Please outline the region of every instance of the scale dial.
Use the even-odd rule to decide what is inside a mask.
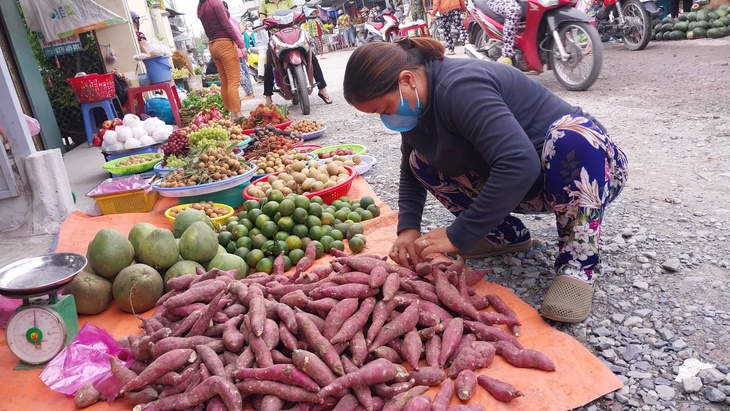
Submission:
[[[6,338],[10,351],[25,363],[36,365],[46,363],[56,356],[64,348],[67,337],[67,331],[66,326],[59,314],[50,308],[30,306],[17,311],[7,324]]]

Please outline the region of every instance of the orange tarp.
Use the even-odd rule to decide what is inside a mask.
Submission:
[[[557,371],[553,373],[513,367],[498,356],[491,367],[480,372],[511,383],[526,395],[507,404],[498,402],[479,386],[472,401],[483,405],[490,410],[559,411],[576,408],[619,388],[623,385],[608,368],[577,341],[568,335],[556,330],[543,321],[537,312],[504,287],[483,281],[474,286],[478,294],[493,293],[499,295],[514,309],[523,325],[519,339],[525,347],[538,350],[548,355],[556,363]],[[0,411],[41,410],[66,411],[75,409],[72,398],[54,392],[45,386],[38,377],[40,370],[12,371],[18,360],[9,352],[4,336],[4,329],[0,332]],[[176,200],[161,197],[152,212],[141,214],[127,214],[91,217],[77,211],[66,220],[61,228],[57,250],[85,254],[87,245],[98,230],[111,226],[126,236],[135,222],[146,221],[161,227],[170,228],[170,224],[163,214],[167,208],[176,204]],[[348,194],[352,199],[371,194],[383,211],[379,218],[364,223],[368,243],[364,253],[386,255],[396,235],[397,213],[392,211],[376,197],[371,188],[362,178],[357,178]],[[113,303],[103,314],[79,317],[80,326],[89,321],[104,328],[116,338],[139,332],[134,316],[123,312]],[[131,409],[131,405],[122,399],[111,403],[101,402],[87,409],[93,411]],[[327,264],[328,257],[317,260],[316,265]],[[452,406],[460,402],[454,397]],[[437,392],[437,386],[429,394]]]

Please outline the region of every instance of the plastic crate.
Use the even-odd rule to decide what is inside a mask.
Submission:
[[[159,196],[159,192],[152,190],[147,191],[143,190],[137,190],[132,192],[94,197],[104,215],[115,214],[148,212],[151,211]]]
[[[359,175],[352,167],[346,166],[342,166],[350,173],[350,177],[344,181],[332,187],[312,193],[306,193],[303,195],[310,199],[315,196],[319,196],[325,204],[329,205],[336,200],[343,196],[346,196],[350,190],[354,179]],[[248,194],[248,190],[243,190],[243,198],[246,200],[259,200],[259,199]],[[269,175],[277,175],[283,173],[284,172],[273,173]]]
[[[235,209],[241,206],[241,204],[245,201],[242,195],[244,188],[250,184],[250,181],[247,181],[241,185],[215,193],[201,195],[197,196],[183,197],[178,198],[180,204],[196,203],[203,201],[213,201],[214,203],[225,204]]]
[[[111,99],[117,96],[114,81],[114,73],[106,74],[93,74],[66,79],[70,83],[77,98],[80,103],[91,103]]]

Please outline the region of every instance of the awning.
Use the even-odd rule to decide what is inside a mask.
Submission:
[[[20,0],[22,11],[29,29],[43,34],[44,38],[49,41],[54,41],[83,33],[126,22],[123,18],[91,0],[64,0],[63,4],[46,0]]]
[[[175,10],[171,8],[168,7],[164,9],[169,13],[169,16],[167,17],[174,17],[182,15],[185,15],[185,13],[182,13]]]

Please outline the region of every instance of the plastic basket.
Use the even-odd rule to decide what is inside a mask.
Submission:
[[[377,163],[375,157],[371,156],[364,155],[360,155],[362,161],[359,165],[352,166],[357,172],[360,176],[366,173]],[[333,159],[329,158],[327,159],[319,160],[320,165],[329,163]],[[345,156],[351,160],[354,155],[349,155]]]
[[[320,149],[311,152],[311,154],[318,155],[322,153],[327,152],[338,149],[352,149],[354,154],[364,154],[366,151],[366,147],[362,145],[354,144],[342,144],[340,145],[336,145],[324,147]]]
[[[350,177],[344,181],[330,188],[311,193],[305,193],[304,195],[308,198],[319,196],[325,204],[330,204],[341,197],[346,196],[350,189],[353,181],[359,174],[351,167],[347,166],[342,166],[350,173]],[[248,188],[243,190],[243,198],[246,200],[260,200],[259,198],[248,195]],[[282,172],[273,173],[270,175],[277,175]]]
[[[147,73],[148,78],[152,84],[164,83],[172,80],[172,66],[170,62],[170,58],[167,56],[161,56],[143,60]]]
[[[74,92],[77,98],[80,103],[91,103],[111,99],[117,96],[114,81],[114,73],[106,74],[93,74],[66,79],[71,85]]]
[[[154,165],[162,161],[163,157],[161,154],[155,153],[150,153],[146,154],[136,154],[137,157],[149,157],[151,160],[142,163],[126,166],[118,166],[117,164],[132,156],[123,157],[113,160],[106,163],[101,167],[113,174],[120,175],[124,175],[142,173],[153,169]]]
[[[226,204],[214,203],[214,206],[227,209],[228,212],[225,215],[211,219],[212,223],[217,227],[225,223],[227,218],[233,216],[234,212],[235,212],[234,208]],[[174,209],[183,209],[189,207],[194,203],[187,203],[176,206],[170,208],[165,211],[165,217],[169,220],[171,224],[174,224],[175,218],[170,215],[170,212]]]
[[[148,212],[151,211],[159,196],[159,192],[152,190],[137,190],[132,192],[94,197],[104,215],[115,214]]]
[[[186,204],[191,203],[195,203],[203,201],[212,201],[215,203],[229,206],[235,209],[241,206],[244,201],[242,194],[243,190],[250,184],[250,180],[238,186],[215,193],[186,197],[180,197],[178,200],[182,203]]]
[[[298,144],[300,145],[295,145],[294,148],[297,152],[304,153],[309,153],[315,150],[321,149],[323,147],[319,145],[309,144]]]
[[[315,139],[321,137],[326,132],[327,128],[327,126],[326,126],[320,130],[308,133],[303,133],[301,136],[303,141],[306,141]]]

